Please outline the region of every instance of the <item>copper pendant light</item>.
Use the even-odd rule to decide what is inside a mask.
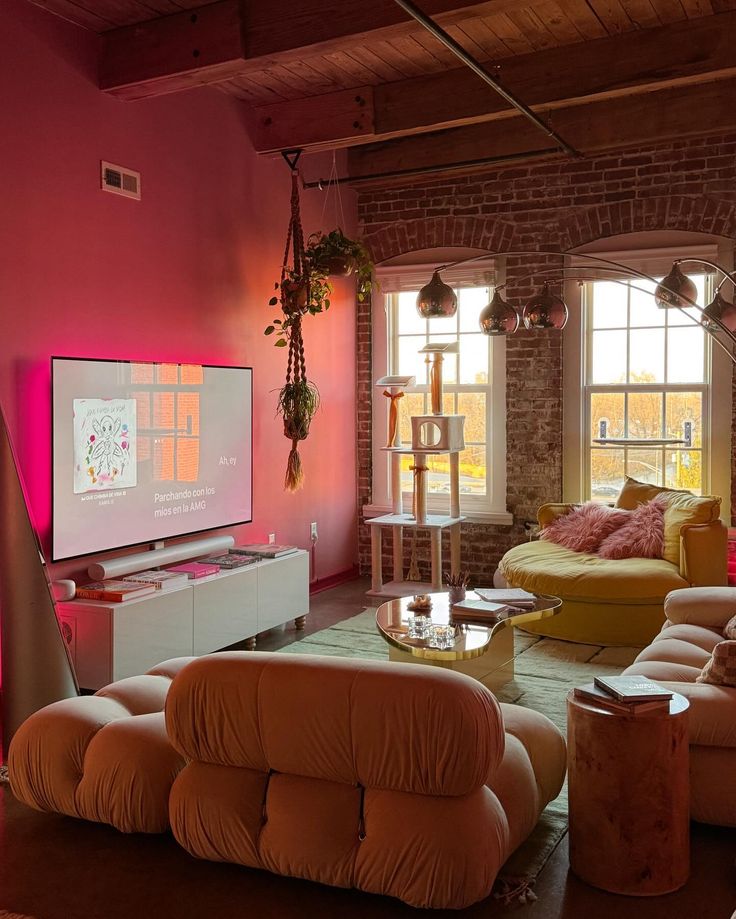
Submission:
[[[563,299],[549,290],[549,282],[545,281],[540,292],[531,298],[523,308],[522,316],[525,327],[532,330],[545,329],[563,329],[567,323],[568,315],[568,309]]]
[[[481,331],[485,334],[491,336],[510,334],[516,332],[519,326],[519,314],[501,295],[499,290],[495,290],[492,299],[481,311],[479,315],[479,323]]]
[[[452,288],[442,281],[437,270],[435,270],[429,283],[422,287],[418,295],[416,304],[419,315],[424,319],[439,318],[449,318],[455,315],[457,308],[457,297]]]
[[[701,317],[701,323],[707,330],[718,331],[719,325],[712,320],[719,320],[722,325],[732,332],[736,332],[736,307],[734,303],[727,301],[717,289],[711,303],[706,306]]]
[[[689,301],[695,302],[697,298],[697,289],[695,283],[681,271],[678,263],[674,262],[669,273],[657,286],[654,296],[657,306],[661,309],[677,307],[686,308],[692,305]]]

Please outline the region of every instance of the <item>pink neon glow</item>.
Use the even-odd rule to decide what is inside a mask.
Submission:
[[[32,513],[47,551],[50,526],[50,438],[49,361],[50,355],[249,365],[254,369],[254,522],[234,534],[243,541],[261,541],[274,531],[279,541],[307,545],[309,520],[319,520],[321,534],[315,576],[322,579],[353,566],[356,554],[355,464],[355,309],[352,283],[340,283],[329,313],[309,323],[305,335],[309,375],[320,388],[323,405],[302,452],[308,479],[303,490],[292,497],[281,490],[288,446],[275,415],[275,391],[282,385],[286,359],[261,333],[275,311],[266,305],[279,272],[289,211],[289,175],[281,162],[260,160],[253,152],[238,103],[213,90],[200,89],[134,104],[124,103],[97,90],[98,38],[21,0],[4,0],[0,17],[4,36],[3,151],[5,173],[14,177],[3,191],[4,231],[0,231],[0,301],[11,320],[3,325],[0,394],[28,490]],[[143,198],[139,203],[99,191],[99,161],[104,157],[141,171]],[[302,208],[306,233],[320,227],[323,197],[305,191]],[[51,576],[84,578],[87,559],[53,566]],[[345,192],[346,232],[354,232],[353,202]],[[315,174],[326,165],[310,157]],[[64,181],[59,183],[59,163],[63,163]]]

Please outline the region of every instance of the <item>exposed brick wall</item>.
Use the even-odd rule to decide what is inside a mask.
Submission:
[[[401,187],[372,188],[361,193],[358,202],[361,233],[377,263],[400,254],[433,247],[462,246],[509,253],[521,249],[566,251],[600,238],[646,230],[685,230],[736,238],[736,133],[670,143],[589,159],[522,166]],[[538,505],[562,498],[562,333],[521,331],[507,340],[507,504],[515,519],[512,527],[463,524],[463,567],[469,569],[476,583],[488,581],[504,551],[525,538],[523,522],[535,516]],[[358,415],[359,509],[371,501],[371,338],[370,305],[358,308]],[[514,283],[528,272],[561,263],[559,258],[541,253],[533,259],[508,257],[507,277],[514,302],[524,302],[538,285],[535,279]],[[359,537],[361,570],[370,570],[369,529],[361,522]],[[428,567],[427,540],[419,538],[420,567],[425,575]],[[387,556],[384,571],[391,571]]]

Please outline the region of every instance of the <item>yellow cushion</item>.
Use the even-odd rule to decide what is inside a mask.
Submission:
[[[661,602],[669,591],[690,586],[679,574],[678,567],[663,559],[634,558],[621,560],[605,559],[593,554],[578,553],[547,541],[541,540],[521,544],[508,551],[501,560],[500,569],[510,584],[538,593],[545,593],[577,600],[593,600],[602,603],[619,603],[626,601],[634,605]]]
[[[641,482],[627,476],[616,503],[617,508],[631,510],[661,494],[665,496],[667,505],[664,521],[664,545],[663,558],[679,567],[680,561],[680,533],[682,525],[691,524],[695,525],[711,523],[719,518],[721,498],[710,496],[696,496],[685,490],[678,490]]]
[[[616,507],[627,510],[633,510],[641,504],[651,500],[659,494],[664,493],[681,493],[690,494],[689,492],[681,490],[677,490],[638,481],[633,478],[627,476],[624,484],[615,504]]]
[[[720,497],[705,496],[701,497],[695,496],[687,492],[673,492],[666,496],[667,504],[664,517],[664,544],[663,557],[674,564],[680,565],[680,533],[682,526],[687,524],[694,525],[711,523],[719,518],[721,501]]]

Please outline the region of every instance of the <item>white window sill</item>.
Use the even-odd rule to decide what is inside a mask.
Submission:
[[[506,511],[466,511],[461,506],[461,514],[468,523],[503,526],[513,526],[513,515]],[[363,517],[367,519],[392,513],[392,508],[388,505],[369,504],[363,507]],[[427,509],[428,513],[447,513],[446,505],[434,507],[429,502]]]

